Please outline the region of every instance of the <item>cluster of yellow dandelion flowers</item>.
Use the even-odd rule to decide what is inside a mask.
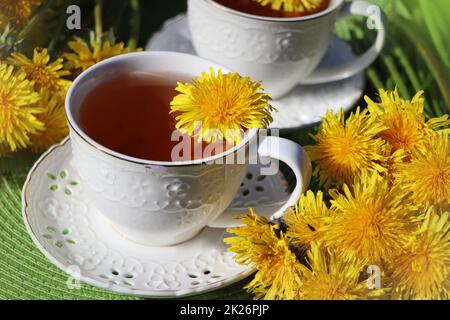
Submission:
[[[287,12],[303,13],[307,14],[309,13],[313,13],[325,8],[329,1],[330,0],[252,0],[259,2],[261,5],[266,6],[270,5],[272,9]]]
[[[68,129],[65,115],[64,102],[67,91],[72,83],[71,78],[77,74],[104,59],[132,51],[121,43],[111,45],[109,41],[91,40],[90,46],[81,39],[77,38],[68,44],[73,52],[62,53],[62,57],[52,60],[47,49],[34,49],[32,57],[28,58],[25,54],[18,52],[11,53],[7,59],[0,63],[0,156],[28,147],[35,152],[43,152],[51,146],[61,141],[68,133]],[[14,15],[15,3],[3,0],[0,5],[5,8],[5,13],[16,17],[16,24],[22,24],[23,20],[30,16],[40,1],[22,1],[26,8],[22,15]],[[64,58],[68,61],[64,64]]]
[[[231,251],[240,253],[236,257],[246,257],[245,263],[254,265],[258,271],[248,289],[255,293],[256,298],[271,299],[450,299],[450,147],[448,115],[426,121],[424,113],[424,99],[421,91],[410,101],[401,98],[396,91],[390,92],[380,90],[380,103],[367,98],[368,108],[364,111],[357,110],[345,119],[342,111],[335,115],[328,112],[314,138],[316,144],[307,148],[315,164],[315,174],[324,189],[314,194],[311,190],[302,196],[297,205],[287,211],[280,226],[271,224],[254,214],[242,218],[243,226],[229,230],[237,236],[227,239]],[[369,288],[368,266],[379,267],[379,287]],[[280,286],[276,281],[278,275],[266,276],[276,264],[283,272],[285,284]],[[255,230],[265,230],[265,237]],[[299,259],[288,259],[295,253]],[[259,221],[256,226],[249,221]],[[264,255],[263,252],[280,253]]]
[[[64,106],[64,98],[71,81],[63,78],[71,73],[63,70],[62,59],[57,59],[52,62],[46,49],[35,49],[31,59],[20,53],[12,53],[3,65],[2,88],[0,92],[0,118],[4,119],[0,124],[0,144],[6,149],[13,151],[31,146],[32,150],[40,152],[63,139],[68,133],[65,119]]]
[[[342,109],[336,116],[330,110],[325,117],[317,134],[313,136],[316,145],[305,147],[316,165],[314,174],[319,177],[321,185],[327,187],[353,183],[354,177],[360,174],[363,170],[379,172],[383,176],[399,169],[398,164],[409,162],[420,153],[428,153],[430,146],[428,141],[440,131],[448,135],[449,129],[438,129],[450,125],[449,115],[431,119],[427,123],[424,114],[424,100],[420,91],[411,102],[400,98],[396,91],[390,92],[379,90],[381,102],[377,104],[367,97],[368,108],[362,112],[358,109],[345,120]]]

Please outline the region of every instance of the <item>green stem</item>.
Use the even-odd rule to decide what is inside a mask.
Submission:
[[[400,95],[401,95],[406,99],[410,100],[410,94],[408,88],[405,83],[398,69],[392,56],[385,56],[382,58],[388,70],[391,75],[393,80],[399,91]]]
[[[119,34],[119,30],[121,25],[124,13],[127,6],[127,3],[125,2],[121,2],[121,6],[117,14],[117,19],[116,19],[112,28],[115,35],[117,35]]]
[[[64,11],[67,6],[68,0],[64,0],[62,7],[63,12],[60,12],[60,16],[57,25],[55,32],[48,46],[48,51],[52,53],[59,39],[66,22],[67,17],[66,16]]]
[[[95,33],[96,41],[99,43],[101,43],[101,38],[103,34],[103,30],[102,13],[102,0],[96,0],[95,8],[94,9],[95,29]]]
[[[372,67],[368,69],[367,74],[367,75],[373,86],[377,89],[383,88],[384,86],[384,85],[377,72]]]
[[[450,84],[444,73],[444,68],[439,62],[434,53],[429,48],[421,33],[416,30],[412,25],[400,17],[396,17],[396,19],[393,19],[400,30],[408,37],[410,42],[415,44],[418,51],[421,55],[435,79],[440,89],[442,95],[447,106],[448,110],[450,110]]]
[[[137,46],[140,30],[140,4],[139,0],[130,0],[130,4],[132,12],[131,20],[130,24],[131,30],[131,34],[130,38],[128,42],[128,46],[129,48],[134,50]]]
[[[33,16],[27,23],[23,28],[18,35],[18,40],[25,39],[28,35],[29,33],[41,18],[47,11],[53,3],[54,0],[47,0],[44,4],[39,7],[37,11]]]
[[[401,47],[397,47],[394,49],[394,53],[397,58],[404,69],[413,86],[416,92],[424,89],[426,88],[421,88],[421,86],[417,76],[411,64],[407,58],[402,48]]]

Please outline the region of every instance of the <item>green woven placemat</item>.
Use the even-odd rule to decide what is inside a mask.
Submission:
[[[83,283],[79,289],[70,289],[67,284],[68,276],[54,265],[37,249],[26,231],[22,218],[21,209],[21,189],[27,173],[37,156],[27,154],[19,154],[7,159],[0,159],[0,295],[0,299],[140,299],[138,298],[115,294]],[[247,299],[251,298],[242,289],[248,279],[224,289],[201,295],[195,296],[196,299]]]

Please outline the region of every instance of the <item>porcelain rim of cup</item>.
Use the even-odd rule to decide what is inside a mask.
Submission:
[[[216,68],[220,68],[225,73],[233,72],[227,68],[209,60],[188,54],[164,51],[145,52],[134,52],[121,55],[106,59],[98,63],[81,73],[74,81],[68,91],[65,102],[66,115],[68,123],[73,132],[79,136],[82,140],[99,151],[115,158],[131,163],[147,166],[155,166],[172,167],[198,165],[217,161],[233,154],[250,143],[256,136],[259,129],[255,128],[248,130],[245,135],[243,140],[235,146],[217,155],[209,157],[186,161],[160,161],[141,159],[123,154],[110,149],[97,142],[88,136],[79,126],[73,115],[71,108],[71,100],[73,99],[74,91],[82,82],[86,77],[97,69],[116,61],[121,60],[131,59],[136,56],[141,56],[146,55],[150,58],[154,58],[160,56],[184,57],[203,60],[208,67],[212,66]]]
[[[314,20],[320,18],[329,14],[333,12],[343,4],[345,0],[331,0],[329,5],[326,9],[316,13],[299,17],[282,18],[259,16],[241,12],[225,6],[213,0],[199,0],[220,11],[224,11],[231,14],[252,20],[256,20],[270,22],[292,22],[300,22]]]

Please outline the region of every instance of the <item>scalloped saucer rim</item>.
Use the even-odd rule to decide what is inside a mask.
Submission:
[[[197,295],[222,288],[244,279],[255,271],[253,267],[239,265],[234,262],[223,241],[225,230],[206,228],[193,239],[179,245],[168,247],[148,247],[131,242],[125,239],[105,224],[103,219],[96,209],[90,206],[88,202],[83,203],[83,192],[76,173],[70,170],[70,154],[71,148],[70,139],[67,138],[59,144],[54,146],[41,156],[30,171],[22,191],[22,215],[28,233],[39,250],[54,264],[60,269],[76,279],[97,287],[118,293],[143,297],[164,298]],[[286,180],[280,175],[263,182],[270,188],[273,182],[280,191],[278,197],[285,195]],[[59,211],[53,208],[42,209],[38,204],[45,202],[49,199],[62,205]],[[90,248],[95,254],[77,261],[76,254],[84,254],[83,248]],[[166,257],[171,254],[171,260],[155,260],[155,257]],[[91,262],[98,258],[96,254],[103,257],[104,261]],[[107,248],[106,252],[102,252],[105,243],[114,249]],[[190,253],[197,255],[188,259]],[[145,284],[150,287],[142,289]],[[126,257],[122,251],[128,252]],[[214,272],[218,278],[214,280]],[[282,202],[281,198],[275,202]]]

